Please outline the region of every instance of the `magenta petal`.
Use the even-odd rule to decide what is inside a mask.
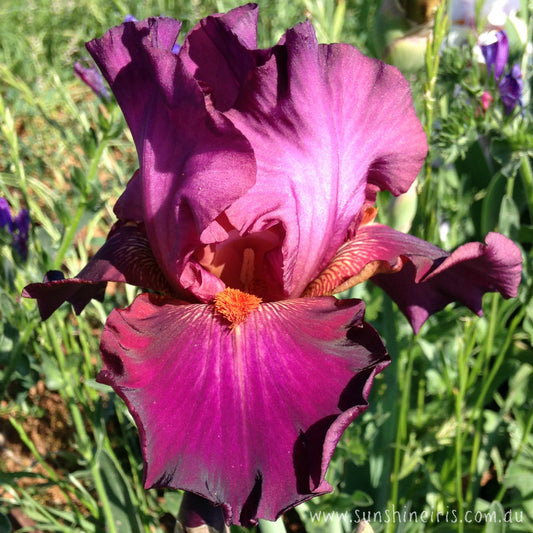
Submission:
[[[256,182],[256,164],[253,151],[248,141],[206,98],[199,84],[185,68],[180,54],[172,53],[172,47],[179,28],[179,22],[161,18],[137,23],[127,23],[112,29],[101,38],[88,43],[88,48],[109,82],[126,117],[135,141],[140,161],[143,219],[153,252],[166,277],[176,289],[185,284],[181,276],[189,267],[190,254],[199,246],[202,233],[211,224],[210,235],[215,240],[223,240],[228,234],[214,221],[220,214]],[[200,295],[210,291],[203,286],[201,278],[187,288]]]
[[[257,181],[254,187],[227,210],[228,219],[239,231],[261,231],[277,220],[283,224],[286,234],[283,250],[284,260],[284,284],[288,296],[299,296],[309,282],[317,276],[345,239],[349,229],[365,203],[369,187],[389,190],[396,194],[406,191],[417,175],[427,151],[425,134],[414,112],[408,83],[395,68],[364,56],[350,45],[318,45],[310,22],[288,31],[281,44],[272,49],[270,57],[250,72],[233,107],[225,113],[252,144],[258,165]]]
[[[71,279],[65,279],[61,271],[48,271],[45,276],[42,283],[33,283],[26,286],[22,293],[23,297],[36,299],[41,319],[45,320],[51,316],[59,307],[63,303],[67,301],[73,306],[76,314],[79,314],[92,299],[103,301],[106,287],[106,282],[101,282],[75,278]]]
[[[197,80],[201,80],[212,94],[214,103],[217,109],[226,110],[233,106],[241,86],[247,78],[249,73],[255,65],[254,57],[251,51],[257,47],[257,30],[258,6],[254,4],[248,4],[232,10],[225,14],[211,16],[204,19],[188,34],[181,51],[181,58],[186,68]]]
[[[43,320],[47,319],[63,302],[68,301],[73,305],[75,311],[78,315],[92,299],[103,301],[107,281],[122,282],[168,294],[174,294],[158,267],[145,234],[141,227],[134,225],[116,226],[110,234],[106,242],[83,269],[75,278],[65,279],[61,273],[52,271],[46,275],[43,283],[34,283],[26,286],[22,294],[24,297],[37,299],[39,310]]]
[[[241,324],[232,330],[214,313],[212,305],[188,304],[143,294],[127,310],[114,310],[109,317],[102,337],[101,350],[104,366],[98,380],[112,386],[126,402],[139,427],[145,464],[145,485],[181,488],[224,506],[228,521],[249,525],[258,517],[274,519],[287,508],[332,489],[323,478],[336,444],[349,423],[367,408],[367,399],[375,374],[388,365],[388,357],[377,333],[363,321],[364,304],[357,300],[340,301],[333,298],[312,298],[262,304]]]
[[[117,201],[113,209],[118,220],[126,222],[127,221],[132,221],[138,224],[142,223],[144,221],[144,217],[142,203],[142,185],[140,171],[137,170],[128,183],[126,188]]]
[[[467,243],[450,254],[418,238],[398,232],[385,226],[371,225],[359,229],[356,239],[359,243],[359,262],[378,260],[386,261],[392,265],[398,261],[407,261],[398,273],[377,275],[370,279],[386,291],[408,318],[416,332],[430,315],[442,309],[448,304],[455,301],[461,302],[474,312],[481,315],[482,311],[482,298],[485,292],[499,292],[506,298],[516,296],[521,275],[522,261],[520,250],[514,243],[504,236],[496,233],[489,233],[486,238],[486,244],[478,243]]]
[[[139,151],[142,147],[144,121],[157,88],[150,60],[145,54],[138,52],[143,47],[159,48],[171,52],[181,27],[181,22],[168,18],[151,18],[141,22],[126,23],[111,29],[101,38],[90,41],[86,46],[112,89],[123,112]]]

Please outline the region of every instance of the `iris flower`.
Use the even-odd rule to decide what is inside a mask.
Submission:
[[[489,75],[492,73],[495,80],[499,80],[503,74],[507,61],[509,53],[509,43],[507,34],[504,30],[491,34],[487,34],[487,42],[480,45],[481,50],[484,57]]]
[[[522,73],[519,64],[514,64],[511,69],[510,72],[503,77],[498,86],[502,100],[504,104],[506,114],[508,115],[513,111],[517,104],[522,105],[523,82],[522,77]]]
[[[93,65],[89,66],[84,66],[80,61],[75,61],[73,69],[75,75],[81,80],[100,98],[107,100],[109,100],[109,95],[101,75],[97,68]]]
[[[498,291],[505,297],[515,296],[521,269],[520,251],[506,237],[491,232],[484,243],[469,243],[450,254],[426,242],[374,222],[376,193],[383,189],[398,195],[410,189],[428,151],[424,132],[415,114],[408,84],[397,69],[365,56],[347,44],[319,45],[309,21],[288,30],[275,47],[256,49],[257,6],[251,4],[202,20],[186,37],[178,55],[172,52],[181,23],[165,17],[121,24],[87,45],[123,110],[137,149],[140,166],[115,206],[116,221],[105,244],[73,280],[54,272],[48,273],[44,282],[27,286],[23,295],[37,299],[43,319],[67,299],[79,313],[92,297],[102,298],[107,280],[125,282],[147,289],[126,309],[112,310],[100,339],[103,367],[98,379],[108,384],[124,399],[138,426],[143,451],[145,487],[181,488],[222,506],[227,523],[251,524],[258,518],[274,519],[295,504],[331,490],[324,474],[343,431],[365,408],[373,379],[390,361],[377,331],[364,321],[364,303],[355,299],[339,300],[332,295],[369,278],[386,290],[417,331],[428,316],[457,299],[479,314],[483,292]]]

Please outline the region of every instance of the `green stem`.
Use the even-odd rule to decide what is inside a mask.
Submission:
[[[520,157],[520,173],[525,191],[527,200],[530,217],[530,220],[533,224],[533,174],[530,163],[529,156],[527,153],[522,153]]]
[[[63,238],[55,260],[53,268],[57,271],[60,267],[65,255],[73,240],[76,234],[78,226],[87,206],[87,199],[89,192],[89,187],[86,187],[83,196]],[[90,164],[86,180],[86,183],[91,184],[94,180],[98,170],[98,166],[102,157],[107,144],[106,140],[103,140],[97,147]]]
[[[398,408],[397,400],[399,392],[398,388],[399,362],[397,339],[397,331],[392,300],[384,294],[383,307],[383,335],[387,342],[387,350],[391,358],[391,363],[384,373],[386,385],[386,394],[384,398],[384,410],[391,414],[391,418],[384,424],[380,428],[378,439],[379,447],[378,452],[381,456],[381,472],[376,489],[377,493],[375,503],[376,509],[383,509],[389,504],[391,489],[391,477],[393,470],[393,452],[398,422],[397,412]]]
[[[401,465],[402,447],[402,443],[407,437],[407,415],[409,411],[411,384],[414,356],[414,350],[409,350],[407,356],[407,364],[405,373],[401,372],[404,385],[401,394],[400,409],[398,415],[398,422],[396,428],[396,436],[394,450],[393,468],[391,490],[391,496],[389,504],[389,508],[392,516],[394,509],[399,508],[399,486]],[[395,531],[394,521],[387,523],[386,532],[391,533]]]
[[[53,266],[54,270],[58,270],[62,263],[64,257],[73,240],[77,230],[78,226],[83,215],[87,204],[85,200],[81,200],[80,204],[79,204],[75,214],[71,220],[70,224],[67,230],[64,235]]]
[[[476,421],[476,425],[469,472],[469,483],[467,495],[473,504],[476,496],[473,491],[478,456],[481,443],[483,420],[483,408],[488,392],[494,381],[506,356],[508,350],[511,345],[514,333],[516,329],[522,320],[525,313],[525,307],[518,315],[514,317],[508,330],[506,338],[503,346],[499,351],[496,360],[490,365],[487,365],[487,369],[490,366],[491,370],[488,376],[483,376],[483,385],[471,415]],[[498,301],[498,295],[493,295],[493,313],[495,326],[497,321],[495,310],[497,306],[494,302]],[[485,356],[488,359],[493,351],[493,339],[493,335]]]
[[[440,51],[441,45],[446,34],[447,23],[446,8],[446,1],[439,4],[435,14],[433,31],[431,40],[428,39],[425,61],[426,69],[426,80],[424,84],[424,91],[425,130],[428,144],[430,147],[434,118],[435,88],[438,74],[440,59]],[[428,156],[425,163],[425,177],[420,197],[420,208],[424,220],[425,238],[431,240],[433,234],[436,226],[435,212],[433,198],[433,190],[434,186],[432,178],[431,158]]]
[[[455,495],[457,503],[457,510],[458,516],[464,516],[465,505],[463,491],[463,472],[462,468],[463,446],[464,440],[463,431],[464,421],[463,412],[468,379],[468,368],[467,361],[472,345],[470,341],[466,344],[462,344],[458,354],[458,387],[455,404],[456,429],[455,442]],[[465,338],[470,338],[475,335],[472,334],[473,325],[470,321],[466,328],[465,334]],[[461,520],[458,524],[458,532],[463,533],[464,526]]]
[[[490,365],[490,358],[493,351],[493,347],[497,322],[499,296],[493,294],[490,315],[489,325],[483,349],[477,358],[483,367],[482,380],[485,381],[487,372]],[[466,498],[473,506],[474,497],[473,490],[477,464],[477,460],[481,444],[481,440],[483,423],[482,412],[474,411],[474,416],[476,421],[475,428],[473,445],[472,449],[468,480],[468,485],[466,493]],[[466,352],[467,356],[472,352],[472,347]],[[473,385],[470,379],[468,385]]]
[[[528,419],[518,447],[516,452],[513,458],[513,462],[516,463],[523,450],[530,435],[533,425],[533,411],[531,411]],[[501,501],[507,489],[503,482],[495,499],[495,501]]]
[[[526,311],[524,306],[513,319],[507,331],[507,334],[505,342],[503,346],[500,350],[494,363],[492,364],[490,374],[483,382],[482,388],[475,405],[474,412],[480,415],[483,406],[488,392],[498,374],[507,352],[511,344],[515,330],[523,319]]]

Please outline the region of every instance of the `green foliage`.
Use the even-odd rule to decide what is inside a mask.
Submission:
[[[422,112],[430,144],[429,162],[419,178],[419,207],[413,220],[415,201],[409,201],[407,217],[398,217],[398,205],[385,196],[380,199],[381,220],[413,225],[410,231],[450,250],[471,239],[482,240],[489,231],[500,231],[517,241],[524,254],[524,276],[518,299],[506,301],[492,294],[484,300],[485,317],[474,317],[465,309],[451,306],[430,319],[415,337],[398,309],[374,285],[357,286],[351,293],[367,303],[366,319],[384,336],[393,364],[375,380],[367,411],[344,433],[327,476],[335,492],[302,504],[296,511],[308,533],[353,531],[365,511],[375,531],[531,531],[533,527],[533,349],[532,263],[533,199],[531,106],[505,116],[495,85],[474,58],[470,44],[459,48],[442,46],[445,17],[426,58],[428,72],[411,76],[415,106]],[[100,366],[98,340],[106,317],[114,307],[123,307],[135,296],[131,288],[118,287],[102,304],[92,303],[79,318],[65,305],[43,324],[33,303],[19,298],[23,287],[53,267],[74,276],[102,243],[113,220],[112,207],[137,165],[131,137],[116,103],[101,101],[72,74],[73,61],[87,57],[83,44],[121,22],[128,12],[138,18],[162,14],[182,19],[185,33],[203,16],[239,5],[235,0],[152,0],[140,3],[132,0],[28,1],[3,0],[0,5],[0,193],[15,210],[28,207],[32,221],[27,262],[13,254],[6,234],[0,234],[0,438],[0,532],[11,530],[7,516],[17,510],[30,522],[25,530],[84,532],[170,532],[182,498],[178,491],[145,491],[142,485],[142,461],[135,425],[120,399],[94,379]],[[302,0],[289,3],[269,0],[261,2],[259,43],[265,47],[277,41],[285,29],[309,16],[323,41],[340,40],[355,44],[366,53],[374,52],[372,25],[380,2]],[[484,113],[479,100],[483,91],[490,91],[495,100]],[[397,512],[401,518],[414,512],[418,520],[383,520]],[[513,33],[513,53],[518,61],[524,52]],[[524,72],[525,85],[531,89],[530,72]],[[423,512],[432,519],[420,521]]]

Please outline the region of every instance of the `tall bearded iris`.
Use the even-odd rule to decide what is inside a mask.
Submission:
[[[250,524],[258,517],[273,519],[289,507],[331,489],[324,476],[338,440],[348,424],[366,408],[373,377],[390,362],[379,335],[363,320],[364,304],[358,300],[339,300],[331,295],[371,277],[393,297],[417,331],[429,315],[457,299],[479,314],[484,291],[499,291],[506,297],[515,296],[522,266],[518,249],[502,235],[489,234],[485,244],[466,244],[451,255],[421,240],[375,223],[374,200],[379,189],[403,194],[415,179],[427,151],[424,132],[414,113],[408,84],[398,71],[343,44],[319,45],[308,21],[289,30],[275,47],[259,51],[256,44],[257,6],[249,5],[202,20],[187,36],[178,55],[172,52],[181,24],[166,17],[125,23],[87,45],[123,110],[138,151],[140,167],[114,208],[118,219],[105,244],[73,280],[49,272],[44,283],[28,285],[24,294],[37,299],[44,319],[67,299],[79,313],[92,297],[101,298],[107,281],[124,281],[147,289],[127,308],[111,312],[100,341],[103,367],[98,380],[111,385],[127,404],[138,425],[145,460],[145,486],[182,488],[223,506],[227,522]]]

